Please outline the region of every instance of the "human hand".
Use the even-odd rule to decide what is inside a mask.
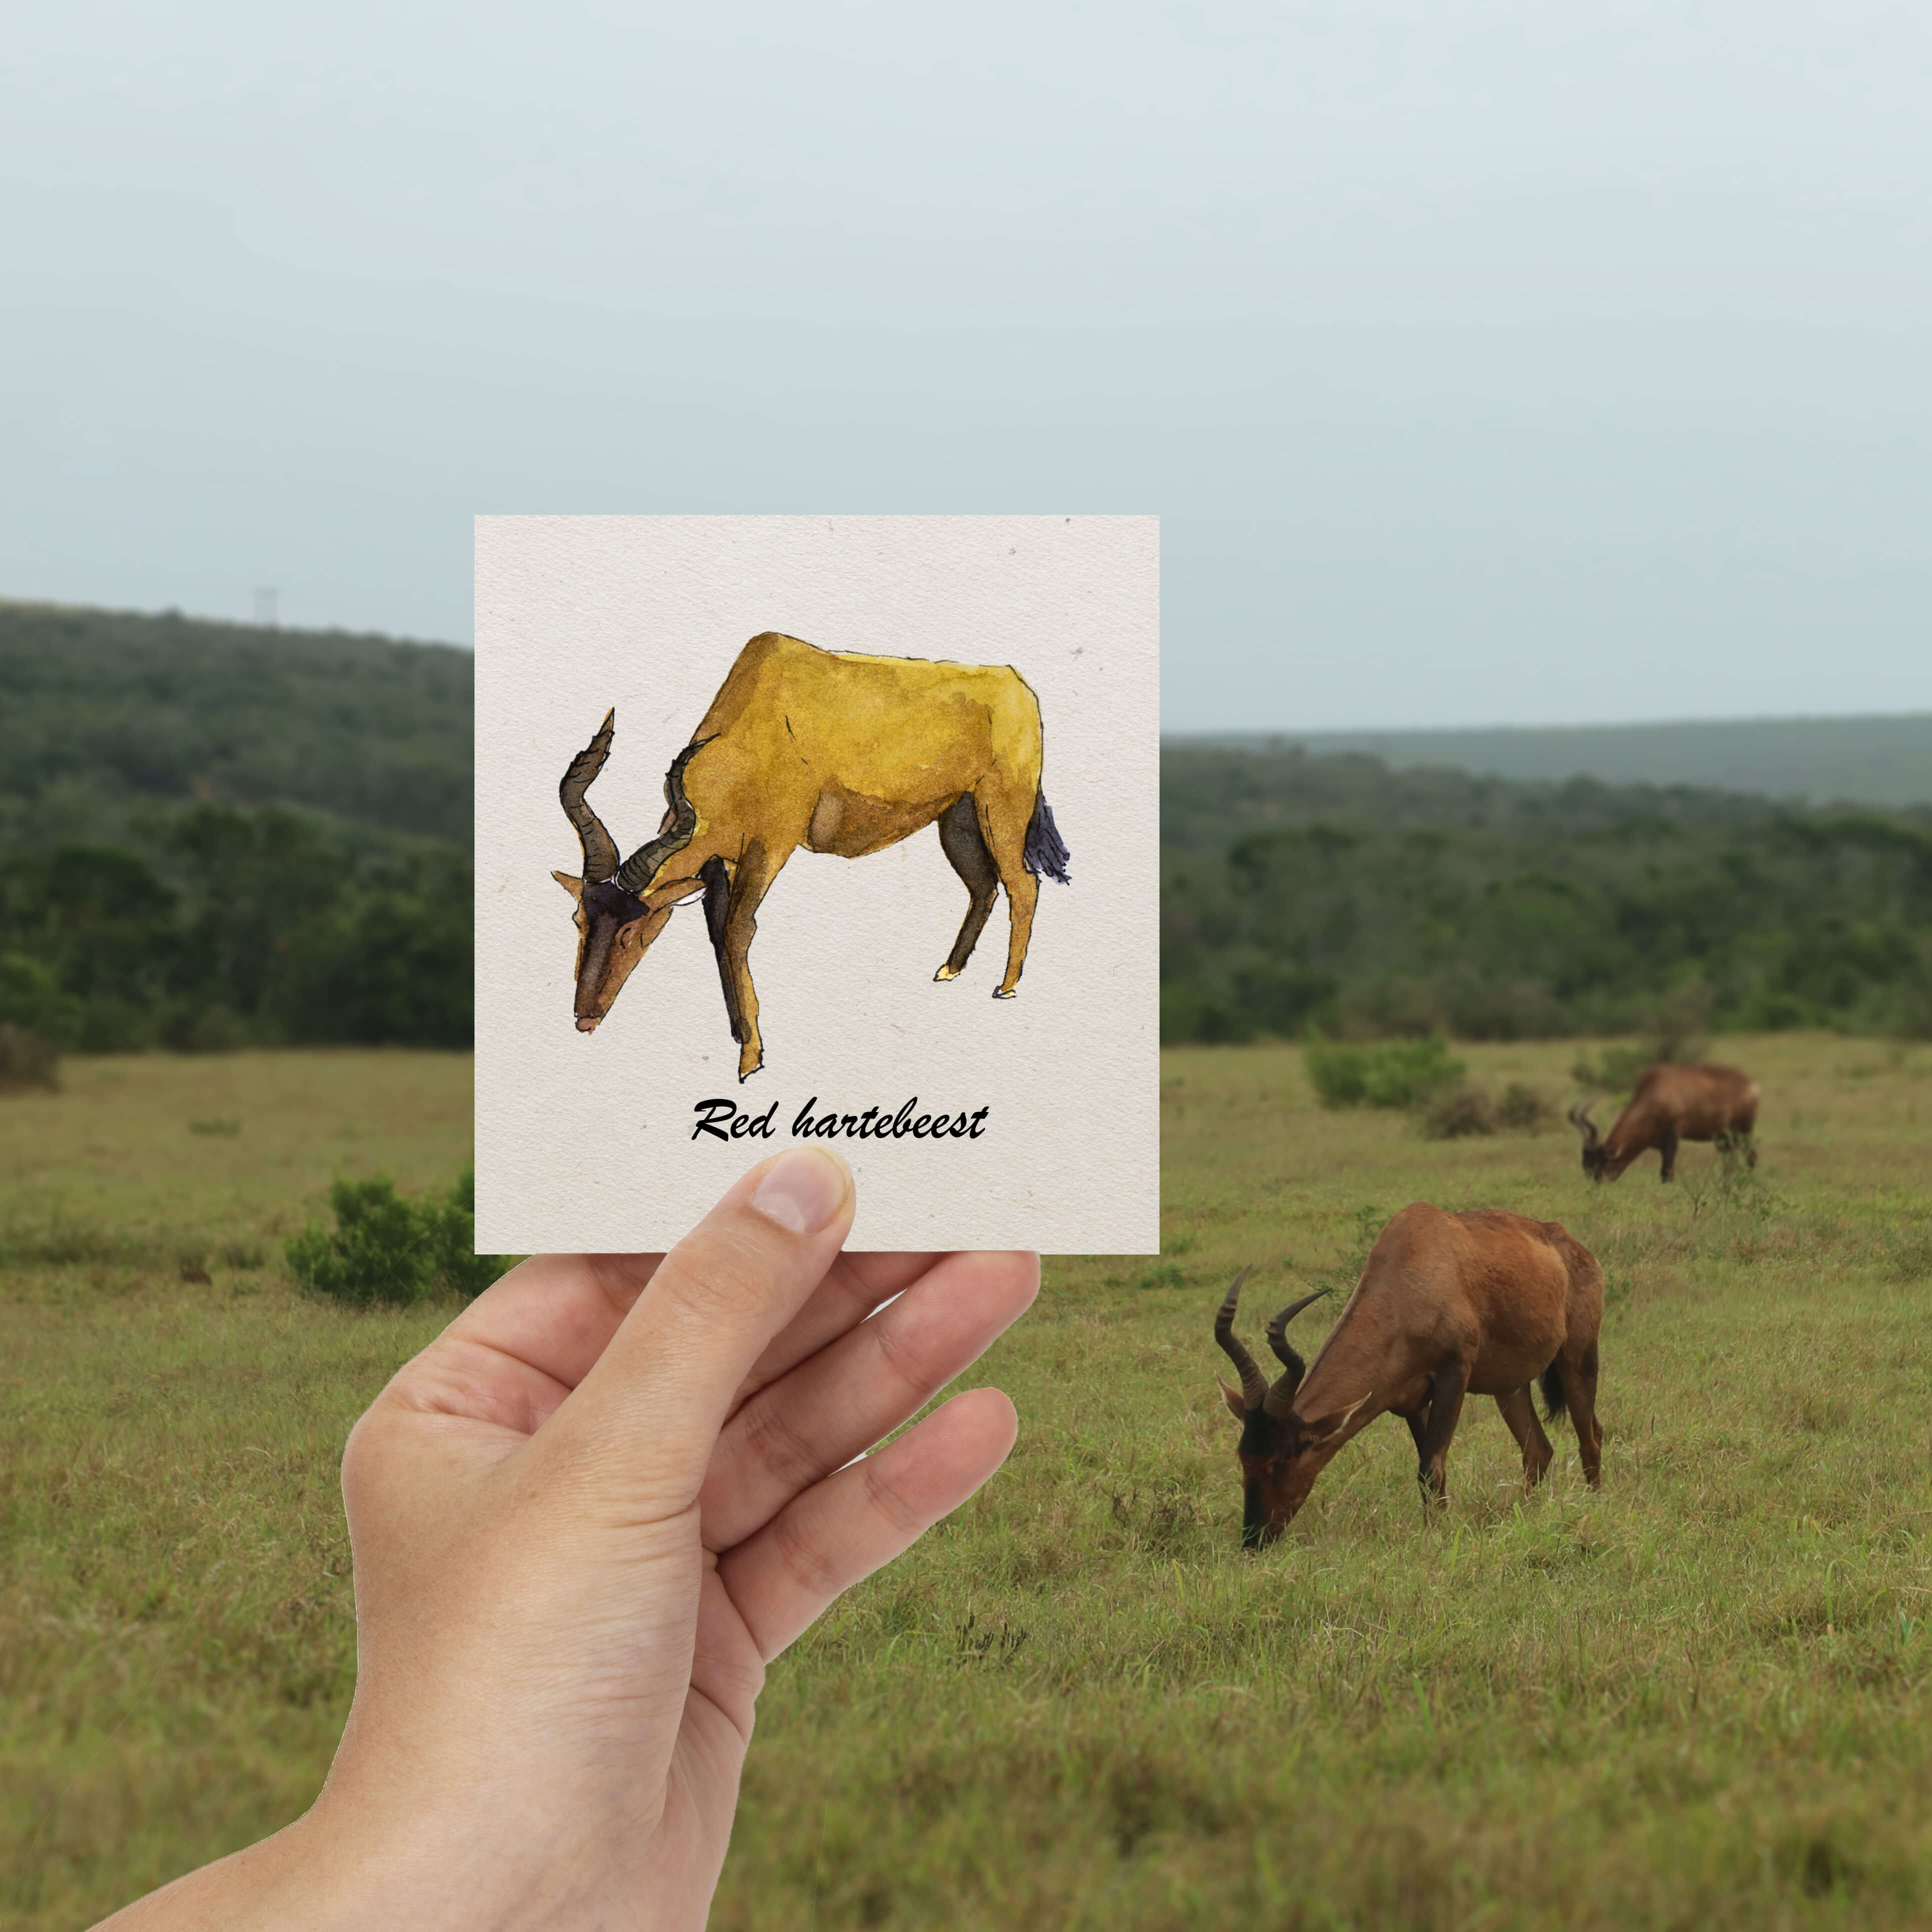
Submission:
[[[1016,1432],[1011,1403],[992,1389],[958,1396],[878,1455],[853,1461],[968,1365],[1031,1303],[1039,1278],[1033,1255],[841,1255],[854,1204],[849,1174],[824,1151],[801,1148],[753,1168],[668,1256],[537,1257],[498,1282],[392,1379],[350,1437],[343,1478],[355,1562],[359,1673],[336,1762],[314,1808],[276,1838],[174,1883],[109,1922],[119,1932],[192,1925],[436,1928],[702,1927],[723,1861],[764,1668],[845,1588],[893,1557],[975,1490],[1004,1460]]]

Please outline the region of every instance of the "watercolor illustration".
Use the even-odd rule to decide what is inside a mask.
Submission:
[[[576,902],[575,1027],[595,1030],[677,904],[701,894],[742,1081],[764,1064],[758,1004],[748,963],[759,904],[796,849],[855,859],[881,850],[936,823],[943,850],[968,890],[969,906],[952,950],[934,979],[950,982],[963,971],[1003,886],[1011,922],[1006,967],[994,998],[1014,997],[1028,953],[1041,876],[1069,884],[1068,854],[1041,789],[1043,730],[1035,694],[1012,668],[838,652],[770,632],[746,643],[691,740],[673,761],[664,783],[667,808],[656,835],[625,859],[585,796],[611,752],[614,709],[565,772],[559,797],[583,847],[583,874],[553,874]]]

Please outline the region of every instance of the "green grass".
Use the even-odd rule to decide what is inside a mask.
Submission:
[[[1013,1392],[1024,1422],[1014,1461],[980,1500],[838,1608],[772,1673],[715,1923],[719,1928],[1548,1928],[1906,1926],[1932,1917],[1932,1051],[1791,1036],[1725,1043],[1765,1087],[1757,1177],[1727,1184],[1708,1149],[1687,1148],[1670,1190],[1648,1162],[1607,1190],[1583,1181],[1570,1130],[1433,1143],[1396,1114],[1318,1111],[1293,1048],[1188,1051],[1166,1056],[1162,1258],[1048,1261],[1041,1304],[977,1372]],[[358,1315],[303,1300],[259,1256],[319,1208],[334,1172],[394,1172],[406,1190],[446,1184],[467,1154],[466,1068],[430,1055],[70,1064],[65,1094],[0,1100],[0,1156],[26,1178],[3,1205],[0,1443],[0,1923],[62,1928],[286,1821],[314,1792],[346,1704],[353,1652],[335,1462],[353,1414],[450,1310]],[[1258,1263],[1250,1328],[1299,1281],[1344,1280],[1382,1218],[1413,1198],[1562,1218],[1606,1264],[1604,1491],[1582,1489],[1564,1435],[1549,1489],[1525,1503],[1508,1433],[1486,1401],[1466,1409],[1442,1522],[1421,1522],[1406,1431],[1384,1421],[1342,1454],[1273,1552],[1243,1556],[1231,1426],[1213,1388],[1212,1308],[1238,1267]],[[1473,1078],[1567,1095],[1574,1045],[1460,1047]],[[206,1252],[209,1285],[179,1279],[187,1247]],[[1298,1324],[1310,1354],[1334,1303]]]

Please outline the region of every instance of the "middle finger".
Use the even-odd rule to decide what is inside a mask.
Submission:
[[[714,1551],[728,1550],[758,1530],[797,1493],[878,1442],[977,1358],[1030,1304],[1037,1291],[1040,1267],[1035,1254],[961,1252],[945,1256],[890,1305],[752,1396],[739,1408],[718,1437],[700,1495],[704,1543]]]
[[[867,1318],[880,1304],[904,1292],[942,1258],[938,1253],[842,1252],[793,1319],[770,1342],[743,1378],[733,1400],[734,1413],[758,1392]]]

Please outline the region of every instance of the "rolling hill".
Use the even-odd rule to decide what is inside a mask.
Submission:
[[[1168,742],[1162,755],[1162,1032],[1176,1041],[1330,1030],[1518,1038],[1638,1029],[1665,1006],[1719,1028],[1822,1026],[1932,1032],[1932,718],[1706,723],[1572,731],[1354,734]],[[470,1036],[472,659],[448,646],[16,603],[0,604],[0,1018],[72,1048],[320,1041],[464,1045]]]
[[[1398,770],[1437,766],[1511,779],[1560,781],[1584,776],[1607,783],[1711,788],[1808,801],[1892,806],[1932,802],[1932,712],[1880,716],[1766,718],[1587,727],[1230,734],[1175,738],[1173,744],[1199,749],[1258,751],[1298,745],[1312,756],[1366,753]]]

